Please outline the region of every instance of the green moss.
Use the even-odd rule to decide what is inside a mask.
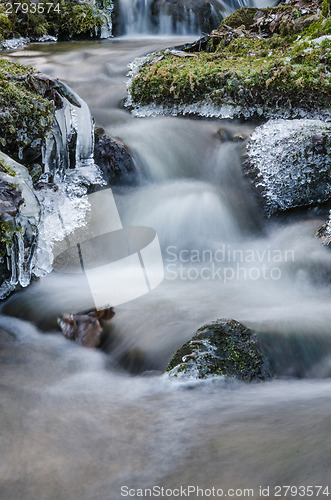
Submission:
[[[5,33],[3,35],[3,39],[21,36],[26,37],[38,37],[47,34],[48,30],[48,24],[45,15],[36,12],[32,14],[31,12],[24,12],[18,5],[14,0],[5,1],[1,0],[0,3],[0,11],[7,20],[6,23],[7,28]],[[23,4],[31,5],[30,0],[24,1]],[[12,8],[8,9],[10,4],[12,4]],[[16,9],[18,10],[16,14]]]
[[[6,38],[9,38],[12,34],[12,24],[10,20],[6,14],[3,9],[4,5],[0,4],[0,40],[2,40]]]
[[[268,368],[263,358],[262,352],[257,339],[250,330],[234,320],[219,320],[199,329],[189,342],[185,344],[177,351],[167,367],[166,371],[171,373],[174,377],[184,373],[199,378],[205,378],[211,376],[219,375],[227,377],[235,377],[242,380],[262,380],[271,377]]]
[[[36,5],[29,0],[23,2],[30,7],[24,13],[21,7],[17,9],[17,2],[14,0],[0,0],[0,39],[22,36],[34,39],[47,34],[58,36],[63,39],[75,37],[96,37],[100,36],[102,27],[106,20],[106,15],[105,11],[110,11],[112,4],[111,0],[98,0],[97,5],[88,1],[81,3],[62,0],[53,2],[54,8],[49,6],[45,1],[44,5],[44,12],[31,12],[31,6]],[[9,4],[13,5],[13,9],[8,9]]]
[[[326,18],[331,16],[331,0],[324,0],[322,6],[322,16]]]
[[[0,225],[0,242],[2,247],[4,247],[7,245],[11,245],[12,241],[12,237],[16,230],[16,226],[12,225],[11,223],[7,221],[1,220]]]
[[[0,221],[0,262],[7,254],[7,248],[12,246],[14,234],[18,232],[22,232],[22,228],[20,224],[12,218],[5,219],[1,218]],[[0,283],[2,277],[0,273]],[[1,263],[0,266],[1,269]]]
[[[55,13],[52,14],[51,20],[54,31],[58,31],[59,38],[82,36],[95,37],[100,35],[102,27],[105,21],[105,14],[94,5],[86,2],[82,4],[75,3],[62,0],[60,3],[60,10],[59,14]]]
[[[33,69],[16,63],[12,63],[4,59],[0,59],[0,143],[2,150],[9,154],[18,161],[25,159],[28,167],[30,162],[35,162],[40,159],[40,149],[42,141],[51,128],[54,117],[54,107],[52,102],[29,89],[25,80],[26,75],[36,73]]]
[[[326,35],[331,35],[331,17],[325,18],[322,15],[319,20],[311,24],[308,29],[305,36],[311,39],[317,38]]]
[[[243,25],[247,28],[253,23],[253,19],[255,15],[258,10],[257,8],[249,7],[242,7],[231,14],[226,18],[222,22],[220,26],[226,25],[235,28],[239,27]]]

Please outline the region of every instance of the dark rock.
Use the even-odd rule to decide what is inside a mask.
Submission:
[[[190,52],[195,52],[206,51],[208,46],[208,44],[212,38],[210,35],[206,35],[191,43],[188,43],[177,46],[175,48],[183,51]]]
[[[205,378],[218,375],[237,378],[241,380],[264,380],[271,377],[270,371],[266,365],[258,339],[248,328],[233,319],[220,319],[201,327],[192,338],[178,350],[165,370],[175,377],[184,377]]]
[[[327,144],[326,137],[322,135],[316,135],[312,137],[312,149],[317,153],[327,154],[326,147],[326,142]]]
[[[322,203],[331,198],[331,124],[318,120],[271,120],[256,129],[247,145],[244,169],[246,174],[251,180],[255,191],[263,207],[265,214],[269,216],[279,211]]]
[[[102,320],[105,321],[112,319],[115,314],[114,309],[110,308],[102,311],[93,310],[76,314],[67,314],[62,316],[58,321],[58,323],[64,336],[69,339],[85,347],[99,347],[101,343],[103,331]]]
[[[106,135],[99,135],[97,130],[95,141],[94,156],[95,162],[101,169],[107,184],[111,185],[124,184],[133,184],[135,180],[136,169],[136,165],[130,153],[125,145],[119,140]]]

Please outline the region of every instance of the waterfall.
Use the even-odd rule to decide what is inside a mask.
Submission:
[[[168,35],[170,34],[183,35],[199,34],[202,29],[205,30],[217,25],[218,21],[221,17],[223,6],[222,2],[218,0],[211,2],[188,2],[184,0],[177,2],[167,2],[163,0],[119,0],[119,18],[115,30],[116,34],[135,35],[147,34]]]
[[[213,29],[217,28],[221,20],[229,14],[239,8],[246,6],[256,6],[261,7],[271,5],[276,2],[272,0],[183,0],[176,1],[170,0],[118,0],[117,11],[117,19],[114,24],[114,31],[115,35],[123,35],[132,36],[143,35],[199,35],[204,32],[209,32]]]

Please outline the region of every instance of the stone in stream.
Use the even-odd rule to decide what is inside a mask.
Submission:
[[[192,338],[177,351],[171,360],[166,370],[172,377],[185,378],[196,378],[201,379],[218,375],[250,381],[257,381],[271,378],[271,373],[266,363],[257,337],[247,327],[232,319],[219,319],[200,328]]]
[[[103,129],[97,128],[95,132],[95,137],[94,158],[95,162],[101,169],[108,185],[125,184],[131,184],[134,182],[134,178],[136,171],[136,166],[133,158],[125,145],[120,140],[103,134]]]
[[[265,213],[268,217],[275,213],[297,207],[302,207],[321,203],[331,199],[331,124],[318,120],[307,120],[302,119],[288,120],[281,119],[277,120],[271,120],[256,129],[246,147],[246,156],[244,166],[245,174],[251,179],[252,185],[260,201]]]
[[[97,310],[93,310],[75,314],[66,314],[59,318],[58,323],[64,336],[69,339],[85,347],[98,347],[101,343],[103,331],[103,322],[112,319],[115,313],[112,307],[107,309],[98,311]]]

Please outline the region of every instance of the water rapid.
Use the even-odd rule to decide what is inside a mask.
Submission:
[[[174,117],[134,118],[120,106],[124,96],[128,61],[162,46],[174,45],[179,40],[115,40],[36,45],[10,56],[64,80],[89,104],[93,116],[107,133],[120,138],[133,152],[138,168],[138,185],[113,189],[123,224],[150,226],[157,230],[161,244],[166,274],[164,282],[150,294],[116,308],[116,315],[109,327],[117,342],[101,351],[83,349],[54,332],[50,323],[70,300],[80,301],[80,289],[55,272],[12,297],[2,306],[0,347],[2,456],[7,458],[0,466],[3,499],[92,500],[119,500],[122,486],[135,489],[132,498],[140,498],[136,490],[159,485],[169,489],[197,485],[201,488],[252,488],[251,498],[261,498],[260,486],[273,488],[277,485],[327,485],[330,475],[330,385],[331,367],[330,252],[314,238],[314,232],[325,219],[313,212],[265,222],[242,176],[240,166],[241,143],[232,140],[236,135],[247,136],[256,124]],[[261,332],[273,346],[279,378],[267,383],[249,385],[220,379],[197,383],[177,383],[160,374],[174,352],[204,323],[223,317],[233,318]],[[126,366],[140,358],[139,376],[131,377],[121,366],[126,355]]]
[[[256,6],[263,7],[272,4],[272,0],[252,0],[248,2],[244,0],[181,0],[177,1],[153,0],[118,0],[115,8],[116,14],[116,20],[114,24],[114,33],[116,36],[121,35],[132,37],[151,35],[181,35],[185,36],[190,35],[200,36],[202,32],[206,33],[218,27],[222,19],[235,10],[250,4]]]

